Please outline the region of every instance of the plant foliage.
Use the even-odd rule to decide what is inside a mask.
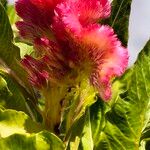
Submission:
[[[71,87],[68,89],[65,87],[59,89],[59,94],[65,91],[65,94],[62,94],[61,101],[57,102],[62,106],[66,106],[59,113],[63,112],[61,118],[61,124],[55,124],[54,133],[45,124],[48,112],[43,111],[46,106],[53,105],[55,111],[57,103],[46,103],[43,99],[44,92],[42,93],[32,87],[28,81],[27,73],[21,65],[20,62],[22,57],[27,54],[34,55],[34,47],[19,39],[15,25],[15,22],[20,19],[16,14],[14,7],[7,5],[6,1],[2,0],[0,2],[0,150],[81,150],[149,150],[150,148],[150,42],[149,40],[140,53],[136,62],[133,66],[126,71],[122,77],[116,78],[113,82],[113,95],[110,102],[104,102],[90,86],[83,81],[80,85],[80,87]],[[110,18],[103,22],[112,26],[125,46],[127,45],[128,37],[128,27],[131,4],[131,0],[112,0],[112,13]],[[52,94],[57,101],[58,93],[51,89]],[[68,102],[63,104],[65,98]],[[52,112],[52,115],[57,113]]]

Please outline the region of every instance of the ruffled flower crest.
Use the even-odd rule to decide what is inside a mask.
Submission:
[[[111,9],[109,0],[67,0],[61,1],[45,0],[18,0],[16,4],[16,9],[19,15],[23,20],[23,21],[16,23],[22,37],[32,41],[36,50],[38,58],[33,58],[27,55],[22,61],[23,64],[28,71],[30,80],[33,85],[40,87],[39,85],[44,86],[46,82],[54,82],[58,84],[72,84],[78,79],[82,80],[81,74],[85,74],[89,78],[90,82],[98,91],[101,97],[105,100],[109,100],[111,96],[111,81],[114,77],[122,75],[125,70],[127,66],[128,60],[128,53],[126,48],[122,46],[119,40],[111,27],[105,25],[101,25],[97,23],[99,20],[104,19],[110,16]],[[33,80],[32,76],[36,76],[36,80]],[[50,34],[53,34],[54,38],[51,38]],[[25,14],[27,10],[28,14]]]
[[[46,36],[50,38],[52,37],[51,26],[51,22],[52,24],[54,14],[54,10],[56,6],[60,1],[61,0],[17,0],[16,3],[15,7],[18,15],[22,18],[22,21],[18,21],[16,24],[16,25],[19,30],[20,35],[25,39],[30,40],[28,41],[33,42],[34,39],[38,37],[41,37]]]

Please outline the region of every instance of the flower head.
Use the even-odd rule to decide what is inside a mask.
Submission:
[[[17,0],[16,3],[15,7],[18,15],[23,19],[22,21],[18,21],[16,24],[16,25],[19,30],[20,34],[23,38],[33,42],[34,38],[38,37],[47,36],[48,36],[50,39],[52,35],[51,28],[51,24],[53,19],[54,13],[54,9],[59,1],[61,0]]]
[[[82,76],[87,77],[92,85],[96,88],[100,95],[104,100],[109,100],[111,96],[111,82],[114,77],[122,75],[125,70],[127,66],[128,60],[128,53],[126,48],[121,45],[121,43],[114,32],[112,28],[106,25],[101,25],[97,23],[99,19],[100,20],[109,17],[111,10],[110,4],[109,0],[66,0],[62,1],[45,0],[19,0],[16,4],[16,8],[20,17],[22,17],[23,21],[16,24],[20,32],[21,36],[31,41],[34,45],[37,54],[37,58],[31,58],[30,56],[26,56],[22,61],[24,65],[28,71],[30,80],[35,86],[44,85],[47,81],[51,82],[55,82],[57,84],[67,84],[65,85],[75,84],[78,82],[82,82]],[[23,10],[24,5],[26,5],[24,9],[28,11],[28,16]],[[50,34],[53,34],[53,38],[51,38]],[[32,80],[34,75],[36,80]],[[39,5],[37,5],[39,1]]]
[[[41,87],[42,89],[42,86],[46,85],[47,81],[47,80],[49,77],[49,76],[48,72],[44,70],[45,68],[42,62],[35,59],[29,56],[25,56],[25,57],[21,62],[27,70],[29,76],[29,80],[32,84],[33,85],[40,89]]]

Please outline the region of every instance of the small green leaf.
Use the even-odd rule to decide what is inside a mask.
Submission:
[[[15,6],[13,5],[8,5],[7,8],[7,12],[9,19],[11,25],[15,25],[16,21],[20,20],[20,19],[15,10]]]
[[[17,47],[18,46],[20,49],[20,53],[22,59],[25,55],[32,55],[33,51],[33,46],[31,46],[25,43],[17,42],[15,43]]]
[[[94,89],[90,84],[88,79],[84,78],[83,77],[82,82],[80,82],[75,88],[74,86],[68,94],[67,92],[67,97],[66,95],[65,99],[67,106],[65,107],[69,108],[64,112],[64,116],[66,125],[66,133],[69,130],[73,123],[77,121],[85,112],[87,107],[88,107],[94,103],[95,101],[96,93]]]
[[[75,122],[74,123],[70,129],[67,136],[66,135],[67,146],[67,150],[78,150],[80,146],[81,142],[82,143],[81,139],[83,135],[82,133],[83,133],[85,122],[86,124],[86,118],[89,116],[86,116],[86,113],[80,117],[79,120],[78,120]]]

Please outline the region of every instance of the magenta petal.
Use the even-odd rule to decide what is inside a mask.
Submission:
[[[106,18],[110,16],[111,8],[109,0],[78,0],[77,7],[76,5],[78,12],[79,19],[81,23],[81,24],[86,25],[90,23],[93,23],[101,19],[102,19]]]
[[[107,26],[93,25],[87,28],[87,29],[83,31],[82,38],[82,43],[87,50],[88,50],[90,55],[90,59],[92,59],[93,65],[93,71],[92,71],[90,79],[91,79],[91,83],[97,88],[102,98],[106,100],[110,99],[111,95],[111,81],[114,77],[122,75],[126,68],[128,63],[128,53],[127,49],[123,47],[117,37],[114,33],[112,28]]]
[[[40,37],[42,36],[42,32],[41,29],[33,25],[34,24],[27,23],[23,21],[20,21],[16,22],[16,27],[18,28],[20,36],[25,39],[28,39],[28,41],[33,42],[35,38]]]
[[[55,31],[57,36],[60,38],[62,37],[62,39],[65,38],[66,31],[67,32],[69,32],[69,34],[74,34],[74,36],[79,35],[83,27],[89,24],[96,22],[100,19],[106,18],[109,17],[111,9],[109,0],[77,0],[75,1],[69,0],[64,2],[63,2],[60,4],[58,4],[55,10],[55,19],[53,25],[53,27]]]
[[[54,14],[54,9],[58,1],[58,0],[55,1],[55,2],[51,0],[17,0],[16,3],[16,10],[18,14],[24,21],[35,24],[36,25],[43,27],[47,27],[48,24],[49,26],[52,21],[52,18]]]
[[[46,85],[47,81],[49,77],[49,73],[44,69],[45,67],[43,63],[39,60],[39,61],[35,59],[30,56],[26,55],[24,59],[23,58],[21,62],[24,67],[27,71],[29,75],[29,80],[31,83],[33,85],[38,88],[41,88]]]
[[[60,4],[58,4],[55,10],[55,15],[53,25],[52,25],[55,32],[55,36],[56,35],[58,39],[65,40],[68,38],[68,34],[69,36],[73,35],[74,36],[79,34],[82,28],[82,26],[79,21],[77,14],[79,12],[76,12],[75,5],[74,6],[75,1],[68,1],[64,2]]]
[[[23,20],[23,21],[17,23],[17,27],[20,31],[21,36],[26,39],[31,40],[31,36],[33,38],[36,36],[38,37],[46,36],[50,38],[52,38],[52,36],[51,25],[53,20],[54,14],[54,9],[57,4],[60,1],[58,0],[54,0],[56,1],[50,0],[17,0],[15,5],[17,13]],[[34,39],[32,39],[33,42]]]

